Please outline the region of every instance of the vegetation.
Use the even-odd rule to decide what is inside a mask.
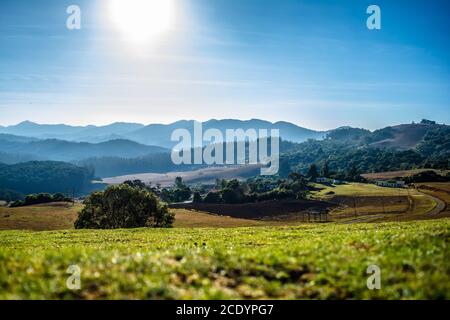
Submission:
[[[304,299],[450,299],[450,268],[448,256],[450,233],[450,220],[444,220],[401,223],[341,225],[334,224],[287,227],[260,227],[229,229],[204,228],[200,229],[76,230],[41,232],[4,231],[0,233],[0,280],[0,299],[159,299],[269,298]],[[81,270],[81,290],[71,290],[66,287],[67,268],[75,263]],[[374,264],[381,268],[381,290],[367,290],[367,267]]]
[[[450,126],[422,124],[420,129],[426,131],[423,138],[417,146],[409,148],[384,147],[371,144],[395,137],[396,131],[392,126],[371,133],[362,129],[346,128],[334,130],[323,140],[309,140],[300,144],[296,144],[284,142],[281,146],[282,153],[280,162],[287,162],[292,171],[300,172],[315,177],[319,167],[325,169],[326,163],[326,172],[330,178],[342,179],[352,181],[359,181],[359,175],[363,173],[402,170],[418,168],[450,169]]]
[[[70,193],[81,194],[91,188],[91,181],[94,177],[94,173],[86,168],[79,167],[69,163],[52,161],[33,161],[11,165],[0,164],[0,189],[9,189],[22,194],[70,192]]]
[[[48,203],[53,202],[71,202],[74,200],[73,199],[61,193],[57,193],[52,195],[47,193],[40,193],[38,194],[31,194],[26,196],[24,200],[18,200],[9,205],[11,206],[9,207],[14,207],[27,206],[31,205]]]
[[[161,153],[151,154],[139,157],[132,158],[110,157],[99,157],[84,159],[78,162],[76,164],[85,167],[93,168],[99,177],[108,177],[125,175],[146,172],[161,173],[176,170],[189,170],[194,166],[184,165],[176,166],[171,160],[170,153],[166,153]]]
[[[307,179],[303,176],[292,172],[287,179],[279,179],[275,180],[268,178],[254,178],[248,179],[245,183],[235,179],[229,180],[221,179],[217,180],[215,189],[207,193],[204,199],[196,202],[233,204],[252,203],[260,201],[277,200],[293,200],[304,199],[309,190]]]
[[[148,227],[169,227],[173,225],[174,216],[168,212],[167,206],[159,201],[159,200],[154,194],[143,188],[130,186],[129,184],[124,184],[108,187],[105,191],[92,193],[84,202],[85,207],[81,211],[78,218],[75,222],[75,228],[80,229],[86,228],[93,229],[106,229],[125,228]]]
[[[184,202],[190,199],[192,195],[192,191],[191,190],[183,181],[181,177],[176,177],[174,187],[170,188],[164,188],[159,190],[155,190],[158,195],[160,196],[163,201],[170,203]]]

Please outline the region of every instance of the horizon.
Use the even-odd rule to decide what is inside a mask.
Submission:
[[[177,122],[182,121],[197,121],[202,123],[210,121],[239,121],[246,122],[255,120],[258,121],[265,121],[269,122],[273,124],[280,122],[288,123],[304,129],[311,130],[319,132],[325,132],[335,130],[341,128],[348,127],[368,130],[373,131],[385,128],[399,125],[412,124],[420,124],[420,121],[425,120],[435,121],[437,125],[448,125],[447,123],[438,121],[433,119],[419,119],[408,122],[395,123],[387,125],[386,126],[373,129],[369,128],[365,128],[360,126],[350,126],[343,124],[339,126],[327,129],[318,129],[302,125],[297,123],[284,120],[274,121],[258,118],[245,119],[229,118],[225,118],[221,119],[217,118],[212,118],[204,121],[200,121],[195,119],[179,119],[175,121],[166,123],[159,122],[151,123],[117,121],[105,123],[97,123],[77,124],[58,122],[60,123],[45,123],[37,122],[29,120],[25,120],[12,124],[0,124],[0,128],[4,128],[13,127],[25,123],[29,123],[39,125],[53,125],[51,126],[63,125],[73,127],[81,127],[86,128],[91,126],[96,127],[103,127],[115,124],[133,124],[145,126],[156,125],[171,125]]]
[[[449,123],[448,107],[450,100],[450,50],[446,31],[450,26],[446,13],[450,3],[410,1],[406,11],[403,4],[384,0],[377,1],[382,13],[382,30],[370,30],[366,27],[368,0],[357,3],[341,0],[331,3],[308,0],[264,1],[248,0],[237,2],[219,0],[208,2],[171,0],[172,8],[162,7],[162,2],[155,1],[158,10],[146,12],[154,16],[159,9],[168,19],[148,29],[129,18],[134,14],[142,18],[131,5],[122,7],[124,21],[117,21],[117,8],[112,12],[108,2],[80,0],[76,3],[81,9],[81,30],[66,29],[67,8],[72,2],[44,0],[37,2],[2,0],[0,18],[0,110],[3,124],[17,123],[24,119],[39,123],[104,124],[119,119],[124,122],[169,123],[185,118],[203,121],[214,117],[244,119],[257,116],[272,122],[285,121],[322,131],[345,125],[373,130],[390,125],[424,118]],[[414,16],[414,29],[409,23]]]

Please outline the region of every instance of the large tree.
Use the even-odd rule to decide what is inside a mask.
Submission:
[[[161,202],[153,193],[145,189],[131,186],[127,184],[118,185],[109,187],[104,191],[92,193],[84,202],[85,206],[79,214],[78,218],[75,223],[75,228],[80,229],[82,228],[99,229],[130,228],[141,227],[171,227],[174,220],[173,214],[169,213],[166,205]]]

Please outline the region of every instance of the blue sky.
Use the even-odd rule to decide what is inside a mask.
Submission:
[[[450,8],[449,1],[281,0],[174,0],[173,23],[169,29],[143,43],[136,44],[112,22],[109,1],[81,0],[1,0],[0,8],[0,125],[10,125],[27,119],[42,123],[103,124],[119,121],[150,123],[167,123],[182,119],[237,118],[241,119],[260,118],[272,121],[289,121],[313,129],[328,129],[344,125],[373,129],[398,123],[405,123],[426,118],[449,124],[450,81],[450,50],[448,13]],[[368,30],[366,26],[366,9],[372,3],[381,7],[382,30]],[[69,30],[65,27],[67,18],[66,9],[71,4],[80,5],[82,30]]]

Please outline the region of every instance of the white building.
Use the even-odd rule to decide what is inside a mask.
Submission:
[[[376,185],[383,187],[400,188],[406,187],[405,186],[405,181],[378,181],[377,180]]]

